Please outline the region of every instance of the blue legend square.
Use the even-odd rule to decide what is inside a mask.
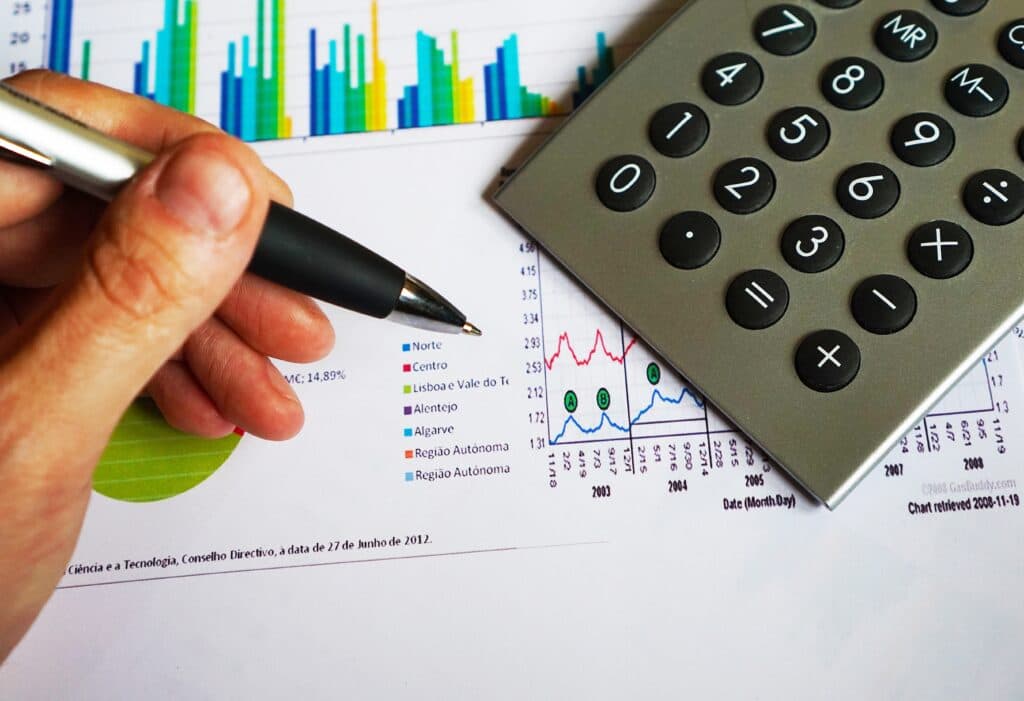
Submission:
[[[409,428],[405,428],[407,429],[404,429],[404,436],[407,437],[412,437],[413,435],[413,429]]]
[[[408,344],[403,344],[402,348],[403,352],[407,352],[405,353],[411,352],[412,349],[411,344],[406,343]]]
[[[408,472],[406,473],[405,474],[405,481],[408,482],[412,482],[416,479],[413,472]]]

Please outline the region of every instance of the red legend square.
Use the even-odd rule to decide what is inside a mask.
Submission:
[[[404,365],[403,366],[403,372],[408,373],[412,372],[412,367],[410,364],[406,364]]]

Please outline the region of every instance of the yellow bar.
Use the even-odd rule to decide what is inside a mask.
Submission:
[[[371,5],[372,80],[369,93],[369,103],[367,127],[372,130],[382,130],[386,129],[387,116],[386,67],[380,55],[379,20],[379,9],[377,0],[372,0]]]
[[[475,100],[474,79],[471,77],[462,81],[462,104],[463,108],[462,123],[471,123],[475,121]]]

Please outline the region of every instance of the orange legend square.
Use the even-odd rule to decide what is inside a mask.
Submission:
[[[405,453],[405,458],[408,459],[412,459],[414,456],[414,451],[410,450],[406,450]]]

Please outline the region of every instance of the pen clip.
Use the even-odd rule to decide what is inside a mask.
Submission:
[[[33,149],[0,136],[0,159],[6,160],[17,165],[24,165],[34,167],[51,168],[54,163],[53,159]]]

